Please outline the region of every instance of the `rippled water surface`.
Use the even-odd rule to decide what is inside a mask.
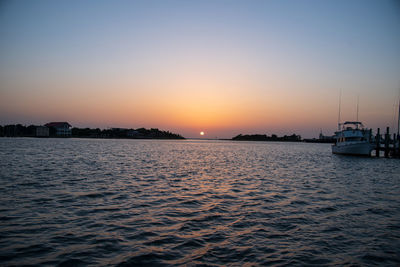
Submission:
[[[315,144],[260,142],[122,140],[0,138],[0,265],[119,265],[124,266],[149,265],[287,265],[381,265],[394,266],[400,264],[400,160],[350,157],[332,155],[328,144]]]

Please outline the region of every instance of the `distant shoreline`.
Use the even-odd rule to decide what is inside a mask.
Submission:
[[[135,129],[131,128],[110,128],[106,129],[94,128],[84,128],[72,127],[68,122],[52,122],[43,126],[31,125],[27,126],[19,124],[14,124],[2,126],[0,124],[0,137],[24,137],[47,138],[82,138],[105,139],[128,139],[149,140],[153,139],[158,140],[185,140],[186,138],[179,134],[174,133],[156,128],[147,129],[145,128],[139,128]],[[320,138],[302,139],[301,136],[296,134],[280,136],[273,134],[269,136],[265,134],[240,134],[231,138],[214,138],[194,137],[186,139],[188,140],[207,140],[236,141],[250,141],[255,142],[259,141],[276,142],[297,142],[320,143],[334,143],[333,137],[320,135]]]
[[[96,129],[88,128],[80,128],[74,127],[72,128],[70,124],[66,122],[55,122],[40,126],[34,125],[26,126],[19,124],[0,126],[0,137],[25,137],[48,138],[85,138],[108,139],[178,139],[185,139],[182,135],[154,128],[149,129],[143,128],[131,129],[133,128],[114,128],[104,129],[94,128]]]
[[[285,135],[280,137],[274,134],[270,135],[272,136],[268,136],[265,134],[250,134],[252,135],[247,134],[245,135],[239,134],[231,139],[231,140],[236,141],[253,141],[257,142],[257,141],[278,142],[297,142],[318,143],[334,143],[334,139],[329,137],[328,138],[310,139],[302,139],[300,135],[295,134],[289,135],[291,136]]]
[[[178,140],[193,141],[222,141],[245,142],[266,142],[277,143],[281,142],[286,143],[311,143],[330,144],[334,143],[328,141],[316,139],[304,139],[300,141],[284,141],[278,140],[274,141],[270,140],[235,140],[227,138],[223,139],[223,138],[219,139],[203,138],[174,138],[133,138],[111,137],[95,137],[81,136],[59,137],[56,136],[52,137],[48,137],[26,136],[0,136],[0,138],[21,138],[44,139],[92,139],[115,140],[173,140],[180,141]]]

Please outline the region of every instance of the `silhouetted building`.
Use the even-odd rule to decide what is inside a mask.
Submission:
[[[38,137],[49,137],[49,128],[45,126],[36,126],[35,136]]]
[[[46,127],[55,129],[55,134],[56,136],[65,137],[71,136],[71,128],[72,126],[67,122],[51,122],[44,125],[46,126]],[[51,134],[51,129],[50,132]]]
[[[322,142],[334,142],[335,139],[334,136],[327,136],[323,135],[322,130],[321,131],[319,135],[319,140]]]

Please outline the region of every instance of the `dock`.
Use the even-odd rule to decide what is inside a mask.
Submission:
[[[371,136],[370,134],[372,140],[370,140],[374,145],[375,146],[372,153],[372,156],[379,157],[381,157],[381,152],[383,152],[383,156],[386,158],[400,158],[400,138],[399,134],[396,134],[390,135],[390,131],[389,127],[386,127],[386,132],[383,136],[380,132],[380,128],[377,129],[377,133],[374,138],[371,133]]]

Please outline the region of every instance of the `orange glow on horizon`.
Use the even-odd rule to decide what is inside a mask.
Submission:
[[[111,79],[105,83],[77,80],[59,84],[57,80],[49,81],[45,84],[31,84],[40,90],[22,93],[3,93],[1,110],[18,110],[33,117],[41,118],[42,123],[55,120],[67,120],[74,126],[82,127],[93,126],[101,128],[116,127],[137,128],[141,127],[165,129],[180,133],[186,137],[195,137],[199,135],[199,129],[207,129],[207,136],[230,137],[240,133],[277,133],[284,130],[287,134],[296,133],[303,129],[318,132],[320,128],[326,129],[335,128],[337,110],[336,91],[327,92],[307,91],[307,86],[274,81],[264,85],[251,82],[251,76],[229,80],[227,76],[219,77],[206,72],[197,74],[180,69],[173,71],[174,75],[162,75],[155,81],[144,81],[125,78],[117,81]],[[347,103],[343,103],[342,114],[353,114],[351,108],[345,108]],[[360,117],[365,113],[361,104]],[[60,91],[52,91],[57,87]],[[375,114],[367,114],[371,118]],[[29,85],[21,84],[22,88]],[[17,87],[14,92],[19,92]],[[368,121],[362,120],[368,125]],[[346,106],[352,107],[351,103]]]

